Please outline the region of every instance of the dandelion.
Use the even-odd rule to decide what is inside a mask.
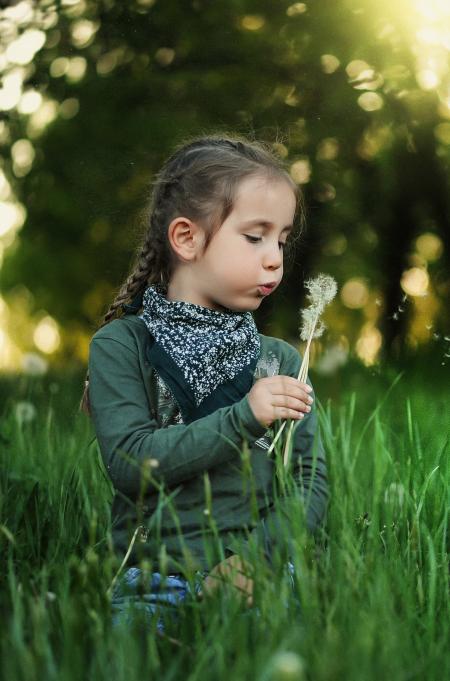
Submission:
[[[348,358],[348,351],[340,345],[335,344],[326,350],[323,356],[320,358],[315,366],[315,370],[320,374],[327,375],[333,374],[338,368],[346,363]]]
[[[306,281],[305,286],[309,292],[307,296],[311,304],[305,309],[300,310],[302,322],[299,330],[301,339],[307,343],[299,373],[297,379],[306,384],[308,374],[309,358],[309,350],[312,339],[320,337],[326,328],[326,326],[319,318],[325,308],[335,297],[337,290],[337,284],[332,276],[320,273],[317,277]],[[288,466],[288,457],[289,445],[292,433],[294,422],[291,421],[285,446],[284,455],[284,466]],[[273,449],[287,422],[286,420],[280,428],[267,452],[268,456]]]
[[[19,425],[21,426],[25,423],[31,422],[36,416],[37,412],[35,406],[31,403],[26,401],[16,402],[15,409],[15,417]]]
[[[32,376],[39,376],[43,375],[47,372],[48,368],[48,361],[36,353],[32,352],[24,354],[22,358],[22,369],[25,374]]]
[[[392,482],[386,489],[384,493],[384,503],[392,505],[397,505],[402,508],[405,496],[405,489],[403,485],[399,483]]]
[[[271,676],[278,681],[299,681],[305,677],[305,664],[303,658],[295,652],[291,651],[281,651],[276,654],[272,660],[272,672]]]

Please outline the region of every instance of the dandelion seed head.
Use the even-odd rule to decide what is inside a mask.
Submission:
[[[307,307],[309,308],[302,309],[301,312],[302,323],[300,329],[300,337],[302,341],[307,341],[311,335],[312,335],[316,319],[315,310],[311,307]]]
[[[319,338],[323,333],[327,327],[322,320],[317,321],[317,315],[315,311],[312,307],[308,307],[301,311],[302,321],[302,325],[300,328],[300,337],[303,341],[307,341],[311,335],[312,338]]]
[[[321,320],[320,319],[313,334],[313,338],[317,338],[321,336],[327,327],[325,323]]]
[[[316,338],[321,336],[326,327],[323,322],[317,323],[320,315],[327,304],[335,297],[337,290],[337,284],[332,276],[321,273],[316,277],[305,282],[305,286],[308,290],[307,298],[311,301],[308,307],[300,310],[301,317],[302,321],[299,330],[301,340],[308,341],[311,337]],[[318,328],[315,330],[316,324]]]
[[[311,305],[317,309],[323,310],[323,308],[332,301],[337,292],[337,285],[335,279],[330,275],[319,273],[315,278],[307,280],[305,283],[305,287],[310,291],[307,295],[311,302]]]

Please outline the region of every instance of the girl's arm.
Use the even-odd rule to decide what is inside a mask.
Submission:
[[[103,336],[91,339],[89,359],[89,398],[93,422],[103,460],[115,488],[132,498],[137,498],[141,490],[142,468],[151,459],[158,464],[149,469],[155,480],[171,486],[198,475],[208,469],[230,460],[240,455],[243,440],[253,442],[268,430],[256,420],[246,397],[231,406],[223,407],[209,415],[186,425],[182,424],[161,428],[150,411],[139,364],[137,350],[115,339]]]

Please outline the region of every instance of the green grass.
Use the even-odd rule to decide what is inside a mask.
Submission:
[[[248,679],[266,681],[281,679],[397,681],[448,679],[450,627],[448,565],[449,454],[448,389],[444,380],[413,367],[385,368],[379,373],[351,365],[332,379],[312,375],[328,464],[331,498],[326,526],[315,542],[293,518],[298,551],[295,557],[296,589],[302,604],[302,613],[283,608],[282,600],[290,595],[278,569],[274,577],[259,569],[255,583],[255,603],[263,614],[238,617],[239,607],[224,591],[211,600],[186,606],[172,632],[187,646],[182,648],[156,635],[153,628],[144,638],[133,630],[111,629],[107,590],[122,559],[112,553],[108,517],[111,489],[103,471],[89,420],[77,412],[80,375],[1,380],[0,393],[4,406],[0,424],[1,463],[0,478],[0,604],[2,619],[0,658],[2,677],[9,681],[147,679]],[[32,401],[38,411],[32,422],[19,424],[14,414],[17,400]]]

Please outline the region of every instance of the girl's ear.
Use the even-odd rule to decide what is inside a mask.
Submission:
[[[171,248],[180,259],[186,262],[190,262],[196,259],[197,256],[201,254],[205,238],[204,230],[196,223],[184,217],[178,217],[173,219],[168,228],[168,237]]]

